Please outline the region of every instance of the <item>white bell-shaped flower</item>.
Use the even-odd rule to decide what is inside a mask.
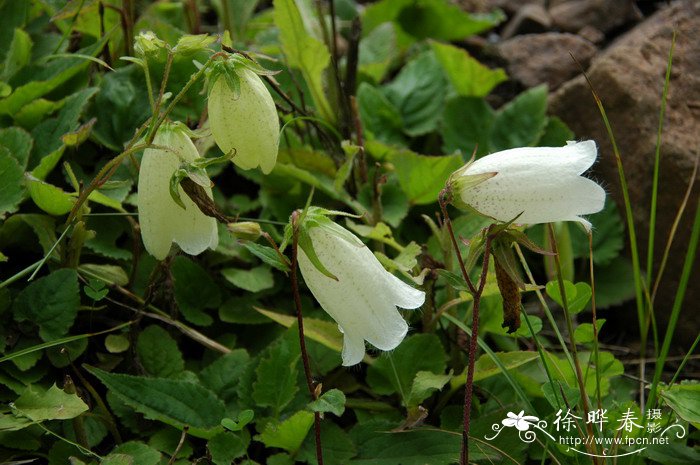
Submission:
[[[186,208],[184,209],[173,200],[170,193],[170,179],[183,162],[194,162],[200,155],[183,127],[177,124],[163,123],[152,143],[163,148],[150,148],[145,150],[140,167],[138,187],[138,208],[141,233],[146,250],[158,260],[166,258],[174,241],[185,252],[192,255],[199,254],[208,248],[214,249],[218,244],[218,233],[216,220],[203,214],[197,206],[184,192],[179,185],[180,198]],[[211,188],[205,187],[207,194],[212,197]]]
[[[580,175],[596,161],[597,149],[594,140],[580,142],[569,142],[565,147],[528,147],[511,149],[491,154],[468,164],[453,174],[449,182],[454,194],[454,203],[458,206],[471,208],[481,214],[503,222],[510,221],[517,217],[516,223],[531,224],[565,221],[577,221],[589,231],[592,224],[580,216],[598,212],[603,209],[606,195],[602,187],[593,181]]]
[[[271,172],[275,165],[278,151],[280,126],[275,103],[260,77],[251,68],[259,72],[264,72],[263,68],[254,68],[254,63],[238,58],[221,63],[215,68],[210,78],[212,83],[208,99],[208,111],[210,127],[215,141],[224,154],[233,154],[232,162],[244,170],[259,167],[264,174]]]
[[[316,222],[306,230],[307,240],[300,242],[299,255],[299,265],[305,282],[320,305],[337,323],[344,336],[344,344],[342,352],[342,362],[345,367],[360,363],[365,354],[365,341],[384,351],[392,350],[403,340],[409,327],[396,308],[416,309],[424,303],[425,293],[412,287],[385,270],[373,253],[353,233],[324,217],[325,221]],[[319,270],[318,263],[326,272]]]

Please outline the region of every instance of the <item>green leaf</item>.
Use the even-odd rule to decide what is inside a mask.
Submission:
[[[24,179],[24,175],[22,167],[6,147],[0,145],[0,215],[14,212],[24,197],[24,189],[22,185]]]
[[[189,322],[199,325],[207,326],[213,323],[213,318],[203,310],[210,308],[218,308],[221,303],[221,293],[219,288],[205,269],[185,256],[176,256],[172,262],[171,271],[173,280],[175,299],[181,312]]]
[[[32,283],[23,290],[16,299],[14,308],[15,320],[20,321],[29,320],[39,326],[39,334],[44,341],[49,341],[64,336],[72,325],[76,316],[80,302],[78,281],[76,271],[72,269],[60,269]]]
[[[373,82],[377,83],[381,82],[390,68],[392,61],[398,56],[397,45],[397,36],[395,28],[392,23],[386,22],[373,30],[365,37],[361,39],[359,46],[359,73],[370,77]]]
[[[363,82],[359,87],[357,93],[358,108],[364,131],[366,132],[368,138],[376,138],[388,144],[403,146],[407,141],[402,131],[403,124],[401,114],[396,106],[377,88]]]
[[[8,128],[0,129],[0,146],[4,147],[8,150],[10,155],[16,159],[22,170],[26,169],[32,147],[34,142],[29,133],[27,133],[24,129],[17,127],[10,127]]]
[[[207,444],[207,448],[211,455],[212,462],[216,465],[230,465],[236,459],[246,455],[247,449],[250,442],[250,435],[246,433],[237,435],[226,431],[218,434],[210,439]]]
[[[119,335],[109,334],[105,339],[105,347],[109,353],[122,353],[126,351],[130,346],[130,342],[128,338],[123,335]]]
[[[574,332],[574,336],[575,340],[578,344],[581,344],[593,342],[594,338],[593,325],[592,323],[580,323],[576,328]],[[600,333],[600,330],[604,323],[605,323],[606,319],[596,319],[598,333]]]
[[[0,80],[9,81],[15,74],[29,63],[31,58],[32,41],[29,35],[21,29],[16,28],[7,54],[5,58],[4,66],[0,75]]]
[[[332,389],[322,394],[317,400],[310,402],[308,407],[315,412],[329,412],[339,417],[344,413],[346,397],[344,393],[337,389]]]
[[[297,384],[298,366],[300,356],[299,347],[290,347],[290,343],[283,337],[280,341],[269,349],[266,356],[261,360],[256,371],[256,380],[253,386],[253,398],[257,405],[270,407],[277,416],[293,398],[299,388]]]
[[[124,455],[133,459],[133,465],[156,465],[160,463],[162,456],[162,454],[156,450],[142,442],[136,441],[130,441],[119,445],[112,451],[110,455],[115,454]]]
[[[564,289],[566,296],[568,312],[575,315],[585,309],[592,296],[591,287],[586,282],[581,282],[574,284],[566,280],[563,280]],[[563,299],[561,295],[559,285],[557,281],[549,281],[546,286],[546,291],[548,296],[557,302],[560,306],[564,307],[563,303]]]
[[[446,81],[442,70],[433,52],[429,51],[421,54],[404,66],[398,76],[388,85],[384,87],[384,92],[389,101],[399,110],[402,118],[404,132],[411,136],[423,135],[436,129],[438,121],[441,115],[446,93]]]
[[[241,412],[238,417],[238,421],[235,421],[229,418],[226,418],[222,420],[221,424],[227,429],[234,432],[241,431],[245,426],[251,422],[254,417],[254,413],[253,410],[247,409]]]
[[[67,133],[75,131],[80,125],[79,120],[90,99],[97,93],[98,89],[94,87],[89,87],[73,94],[65,99],[65,103],[63,107],[55,118],[45,120],[37,125],[32,131],[32,136],[35,141],[34,152],[36,156],[42,157],[59,149],[63,144],[62,137]]]
[[[461,435],[457,433],[434,429],[417,429],[404,432],[390,433],[379,431],[368,434],[363,438],[354,440],[358,446],[359,456],[352,461],[353,465],[424,465],[450,465],[459,461],[459,452],[461,445]],[[470,459],[477,460],[481,454],[470,449]]]
[[[489,94],[494,87],[507,79],[506,73],[500,68],[493,70],[481,64],[464,50],[448,44],[442,44],[438,42],[431,42],[432,48],[447,77],[458,95],[468,97],[484,97]]]
[[[581,397],[579,389],[568,385],[558,380],[555,380],[553,387],[551,382],[544,382],[541,389],[545,398],[553,408],[565,408],[566,405],[577,405]]]
[[[547,105],[547,87],[542,85],[523,92],[497,112],[494,122],[491,137],[491,150],[496,151],[519,147],[533,146],[539,139],[547,123],[546,113]]]
[[[289,66],[300,70],[309,89],[316,108],[324,119],[330,122],[336,121],[336,115],[326,98],[324,90],[323,73],[330,63],[330,53],[324,44],[309,34],[304,27],[304,23],[294,0],[274,0],[274,21],[279,31],[281,45]]]
[[[66,82],[79,73],[83,72],[89,65],[90,61],[80,58],[60,58],[49,62],[38,70],[35,80],[18,87],[7,97],[0,101],[0,114],[14,115],[24,106],[37,98],[47,94]],[[109,38],[109,34],[105,34],[98,42],[84,49],[77,50],[76,54],[95,56],[100,53]]]
[[[271,247],[264,246],[250,241],[241,241],[240,243],[249,251],[254,255],[260,259],[266,264],[271,266],[283,272],[289,272],[289,265],[281,259],[276,251]]]
[[[229,268],[221,270],[222,274],[227,281],[240,288],[252,292],[258,292],[273,287],[274,283],[274,279],[269,267],[265,266],[261,266],[246,270],[234,268]]]
[[[47,420],[63,420],[75,418],[84,412],[88,410],[88,406],[75,394],[69,394],[58,388],[55,384],[45,392],[36,386],[29,386],[21,396],[14,403],[15,408],[23,415],[35,422],[41,422]]]
[[[255,439],[262,442],[268,447],[279,447],[291,453],[295,453],[299,449],[314,421],[314,413],[302,410],[297,412],[293,415],[282,422],[278,422],[272,421],[266,424],[265,428],[262,433],[256,436]]]
[[[94,264],[87,263],[79,265],[78,270],[81,274],[110,285],[126,286],[129,280],[128,276],[123,268],[117,265],[101,264]]]
[[[484,14],[471,14],[466,12],[461,8],[443,0],[383,0],[368,7],[364,14],[363,30],[367,32],[372,30],[380,24],[389,21],[394,21],[400,28],[404,35],[408,34],[415,39],[433,38],[448,41],[461,40],[471,35],[478,34],[495,26],[505,19],[505,15],[499,10]]]
[[[196,437],[209,438],[219,430],[221,420],[225,411],[225,406],[212,392],[198,384],[187,381],[168,379],[150,378],[120,374],[112,374],[96,368],[85,365],[86,369],[95,376],[114,394],[123,402],[146,416],[146,418],[163,422],[181,430],[186,424],[190,426],[189,433]]]
[[[439,391],[449,382],[452,377],[452,374],[437,374],[427,371],[419,371],[414,378],[412,387],[408,398],[407,407],[411,408],[419,405],[426,399],[432,395],[434,391]]]
[[[495,353],[496,357],[500,360],[501,364],[509,371],[532,361],[538,358],[538,353],[534,351],[514,351],[512,352],[499,352]],[[475,364],[474,380],[479,381],[502,373],[501,369],[494,361],[490,355],[484,354],[479,357]]]
[[[586,216],[593,226],[593,259],[595,264],[602,267],[609,265],[615,258],[619,256],[623,249],[625,241],[625,228],[615,202],[608,198],[604,208],[601,212]],[[574,227],[570,229],[574,255],[577,258],[587,258],[589,254],[589,243],[587,234],[580,228]]]
[[[72,208],[75,202],[75,198],[61,189],[57,187],[35,178],[30,175],[26,175],[26,184],[30,195],[35,204],[45,212],[51,215],[60,216],[69,212]]]
[[[389,161],[394,165],[401,187],[413,204],[428,204],[437,202],[437,197],[451,174],[462,166],[462,159],[459,155],[441,156],[429,156],[419,155],[407,150],[394,151],[389,157]],[[430,177],[424,174],[430,172]]]
[[[633,275],[633,269],[629,259],[622,257],[617,257],[606,266],[595,268],[596,292],[596,305],[599,310],[620,304],[635,297],[635,293]]]
[[[488,103],[482,98],[470,97],[457,97],[449,100],[444,108],[440,129],[443,140],[443,150],[447,153],[453,153],[459,151],[468,157],[477,149],[477,155],[483,155],[491,152],[490,135],[495,118],[495,113]]]
[[[176,378],[184,369],[184,360],[175,340],[171,337],[169,333],[159,326],[151,325],[139,334],[136,346],[136,353],[142,365],[146,372],[155,377],[170,378]]]
[[[343,343],[343,337],[338,328],[337,324],[329,321],[305,317],[304,324],[305,336],[324,345],[325,346],[339,353],[342,351]],[[288,328],[297,322],[296,317],[289,315],[285,315],[255,307],[255,310],[276,322]],[[369,357],[365,357],[366,362]]]
[[[135,131],[148,117],[151,113],[143,71],[139,66],[130,65],[106,74],[99,84],[99,92],[95,98],[95,102],[89,115],[98,118],[92,134],[100,143],[115,151],[121,151],[123,146],[133,135]]]
[[[388,352],[376,360],[374,364],[369,367],[367,374],[367,382],[377,394],[390,394],[398,392],[406,405],[416,374],[420,371],[426,371],[438,374],[443,374],[446,368],[445,351],[438,337],[434,334],[417,334],[407,338],[392,352]]]
[[[344,465],[353,463],[350,459],[357,454],[357,449],[348,433],[334,423],[329,421],[323,421],[321,424],[321,434],[323,450],[323,459],[324,465]],[[315,436],[308,433],[303,443],[296,456],[297,461],[303,461],[307,462],[311,465],[317,465],[315,441]],[[291,461],[288,465],[292,465]]]
[[[199,372],[199,377],[203,386],[207,388],[213,392],[226,403],[232,402],[237,399],[237,390],[241,383],[241,378],[248,367],[250,363],[250,358],[247,352],[243,349],[235,349],[229,353],[221,356]],[[239,422],[242,421],[239,415]]]
[[[695,382],[687,382],[660,389],[660,396],[676,413],[680,418],[691,423],[697,428],[700,424],[700,384]]]
[[[555,116],[551,116],[547,118],[547,124],[543,133],[537,145],[547,147],[558,147],[565,146],[567,142],[575,139],[575,135],[562,120]]]

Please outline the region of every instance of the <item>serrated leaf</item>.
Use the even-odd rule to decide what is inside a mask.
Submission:
[[[28,132],[19,127],[11,127],[0,129],[0,145],[8,149],[10,155],[15,158],[15,159],[23,170],[26,169],[30,154],[33,144],[33,140]]]
[[[660,389],[659,395],[676,413],[680,418],[691,423],[697,427],[700,423],[700,384],[689,382]]]
[[[285,273],[289,271],[289,265],[281,259],[275,250],[271,247],[264,246],[250,241],[241,241],[241,244],[254,255],[259,258],[265,263]]]
[[[136,352],[142,365],[146,372],[155,377],[170,378],[174,378],[184,370],[184,360],[175,340],[171,337],[169,333],[159,326],[152,325],[148,327],[139,335],[136,346]]]
[[[175,298],[180,311],[189,322],[199,325],[207,326],[213,323],[213,318],[203,310],[217,308],[221,303],[221,291],[208,272],[202,267],[185,256],[176,256],[171,267],[171,272],[173,279]]]
[[[414,137],[428,133],[436,129],[442,110],[446,93],[446,81],[442,70],[433,52],[429,51],[423,53],[405,65],[397,77],[388,85],[384,89],[384,93],[390,102],[398,109],[402,119],[404,133]]]
[[[199,376],[202,384],[213,392],[226,403],[236,400],[237,396],[237,390],[241,384],[241,377],[248,367],[250,363],[250,357],[244,349],[236,349],[228,354],[223,355],[200,371]]]
[[[362,122],[363,128],[366,133],[368,138],[375,138],[388,144],[403,146],[406,142],[406,138],[402,131],[403,123],[399,109],[377,88],[363,82],[359,87],[357,93],[357,99],[360,117]]]
[[[322,396],[308,404],[310,409],[315,412],[329,412],[339,417],[344,413],[346,397],[344,393],[337,389],[332,389],[322,394]]]
[[[367,382],[377,394],[390,394],[398,392],[402,395],[405,405],[416,375],[420,370],[443,375],[446,367],[446,358],[445,351],[438,337],[434,334],[427,333],[414,335],[407,338],[392,352],[384,354],[369,367],[367,374]]]
[[[390,154],[388,159],[394,166],[400,185],[412,204],[418,205],[436,203],[439,193],[445,186],[446,181],[453,172],[461,167],[463,163],[461,156],[457,155],[439,156],[427,156],[417,154],[408,150],[400,150]],[[424,174],[430,172],[430,177]]]
[[[298,365],[300,354],[298,347],[290,347],[290,343],[284,338],[270,348],[267,354],[260,362],[256,371],[256,380],[253,386],[253,392],[252,396],[257,405],[271,407],[276,416],[290,403],[299,388],[297,384]]]
[[[14,212],[24,197],[24,189],[22,185],[24,177],[24,173],[22,168],[16,159],[11,155],[9,150],[5,146],[0,146],[0,216],[8,212]]]
[[[69,394],[60,389],[55,384],[45,392],[36,386],[30,386],[14,403],[15,408],[23,415],[36,422],[40,422],[48,420],[62,420],[75,418],[84,412],[88,410],[88,406],[75,394]]]
[[[458,97],[450,99],[444,107],[441,121],[440,130],[443,140],[443,150],[447,153],[461,152],[464,156],[469,157],[476,149],[479,156],[491,152],[490,137],[495,118],[495,112],[484,99],[472,97]]]
[[[186,425],[190,426],[189,433],[195,437],[208,438],[214,435],[220,428],[220,422],[225,411],[225,406],[212,392],[198,384],[189,381],[155,378],[150,378],[120,374],[114,374],[89,366],[84,367],[95,376],[114,394],[123,402],[150,419],[163,422],[181,430]]]
[[[512,148],[532,146],[539,140],[547,122],[546,114],[547,104],[547,86],[538,86],[523,92],[498,111],[494,120],[490,143],[491,150],[498,151]]]
[[[353,465],[426,465],[451,465],[459,461],[459,452],[461,445],[461,435],[457,433],[434,429],[417,429],[404,432],[388,433],[380,430],[356,442],[359,446],[358,457],[352,460]],[[470,451],[470,459],[477,460],[477,456],[484,457],[476,450]]]
[[[64,336],[72,325],[76,316],[80,302],[77,274],[74,269],[60,269],[32,283],[23,290],[16,299],[14,309],[15,319],[19,321],[29,320],[39,326],[39,334],[44,341],[49,341]]]
[[[419,371],[414,378],[413,382],[406,406],[410,408],[418,406],[424,400],[431,396],[434,391],[440,390],[449,382],[452,377],[452,373],[448,374],[437,374],[427,371]]]
[[[262,433],[256,436],[255,439],[261,441],[268,447],[279,447],[291,453],[295,453],[299,448],[304,440],[314,421],[314,414],[308,411],[299,411],[292,416],[280,423],[272,421],[268,423]]]
[[[230,432],[224,431],[211,438],[206,445],[211,457],[212,462],[216,465],[229,465],[242,456],[246,455],[247,449],[250,442],[250,434],[234,434]]]
[[[352,463],[351,458],[357,454],[357,449],[349,434],[334,423],[329,421],[323,421],[321,424],[321,432],[323,451],[323,460],[325,465],[343,465]],[[295,460],[308,462],[309,465],[317,465],[315,438],[314,434],[307,434],[307,436],[298,452]],[[292,465],[291,461],[286,465]]]
[[[484,97],[489,94],[494,87],[508,78],[503,69],[499,68],[493,70],[483,65],[464,50],[451,45],[437,42],[431,42],[431,46],[447,77],[458,95],[468,97]]]

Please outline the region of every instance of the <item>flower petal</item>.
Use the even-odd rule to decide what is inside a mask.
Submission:
[[[392,350],[404,339],[409,327],[398,312],[394,299],[398,286],[394,282],[389,286],[388,273],[366,246],[352,243],[322,227],[313,227],[308,231],[319,259],[331,273],[337,277],[337,281],[325,276],[314,267],[302,249],[299,254],[299,265],[308,287],[324,310],[335,320],[342,329],[346,343],[344,349],[343,364],[347,365],[356,360],[359,347],[358,340],[365,340],[381,350]],[[409,298],[402,303],[413,305],[416,301]],[[364,343],[362,351],[364,355]]]
[[[186,207],[185,211],[174,202],[170,195],[169,186],[170,178],[182,161],[193,161],[199,154],[190,139],[182,131],[163,129],[154,137],[154,144],[170,148],[172,150],[150,149],[145,150],[140,169],[138,188],[138,205],[141,233],[146,250],[156,258],[162,260],[168,255],[173,241],[177,243],[183,251],[194,256],[209,248],[215,248],[218,243],[218,233],[216,220],[203,214],[180,187],[180,196]],[[207,192],[211,197],[211,189]]]

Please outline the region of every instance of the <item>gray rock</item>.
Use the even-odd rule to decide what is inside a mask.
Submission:
[[[651,191],[655,146],[662,89],[674,26],[678,31],[661,151],[660,174],[655,251],[656,255],[654,263],[658,266],[674,218],[691,179],[694,162],[700,151],[700,43],[697,33],[700,29],[700,3],[696,0],[683,0],[661,10],[620,38],[603,53],[594,59],[588,74],[605,107],[620,150],[630,194],[641,257],[646,257]],[[596,174],[607,182],[609,192],[621,208],[623,204],[614,155],[599,112],[583,77],[579,77],[565,84],[551,96],[550,111],[564,120],[580,138],[597,140],[600,147],[599,160],[595,168]],[[663,282],[656,300],[656,315],[662,326],[668,318],[676,292],[700,188],[696,179],[695,187],[672,249]],[[695,338],[700,328],[700,313],[696,309],[700,293],[700,261],[696,260],[692,281],[688,286],[682,320],[677,329],[679,343],[687,344]]]
[[[518,9],[515,14],[502,30],[502,39],[507,39],[518,34],[537,33],[546,31],[550,29],[552,21],[548,13],[543,6],[536,4],[527,4]]]
[[[498,44],[497,49],[502,58],[506,60],[508,73],[512,78],[520,82],[526,87],[532,87],[544,83],[548,84],[550,90],[555,89],[581,72],[579,67],[571,57],[570,52],[584,67],[589,64],[597,49],[593,44],[573,34],[551,32],[542,34],[533,34],[518,36]]]
[[[486,0],[487,5],[492,9],[499,8],[510,14],[516,13],[517,11],[525,5],[534,4],[545,8],[545,0]]]
[[[550,7],[549,12],[555,27],[567,32],[577,32],[586,26],[591,26],[605,33],[632,20],[640,20],[640,15],[633,0],[570,0]]]

